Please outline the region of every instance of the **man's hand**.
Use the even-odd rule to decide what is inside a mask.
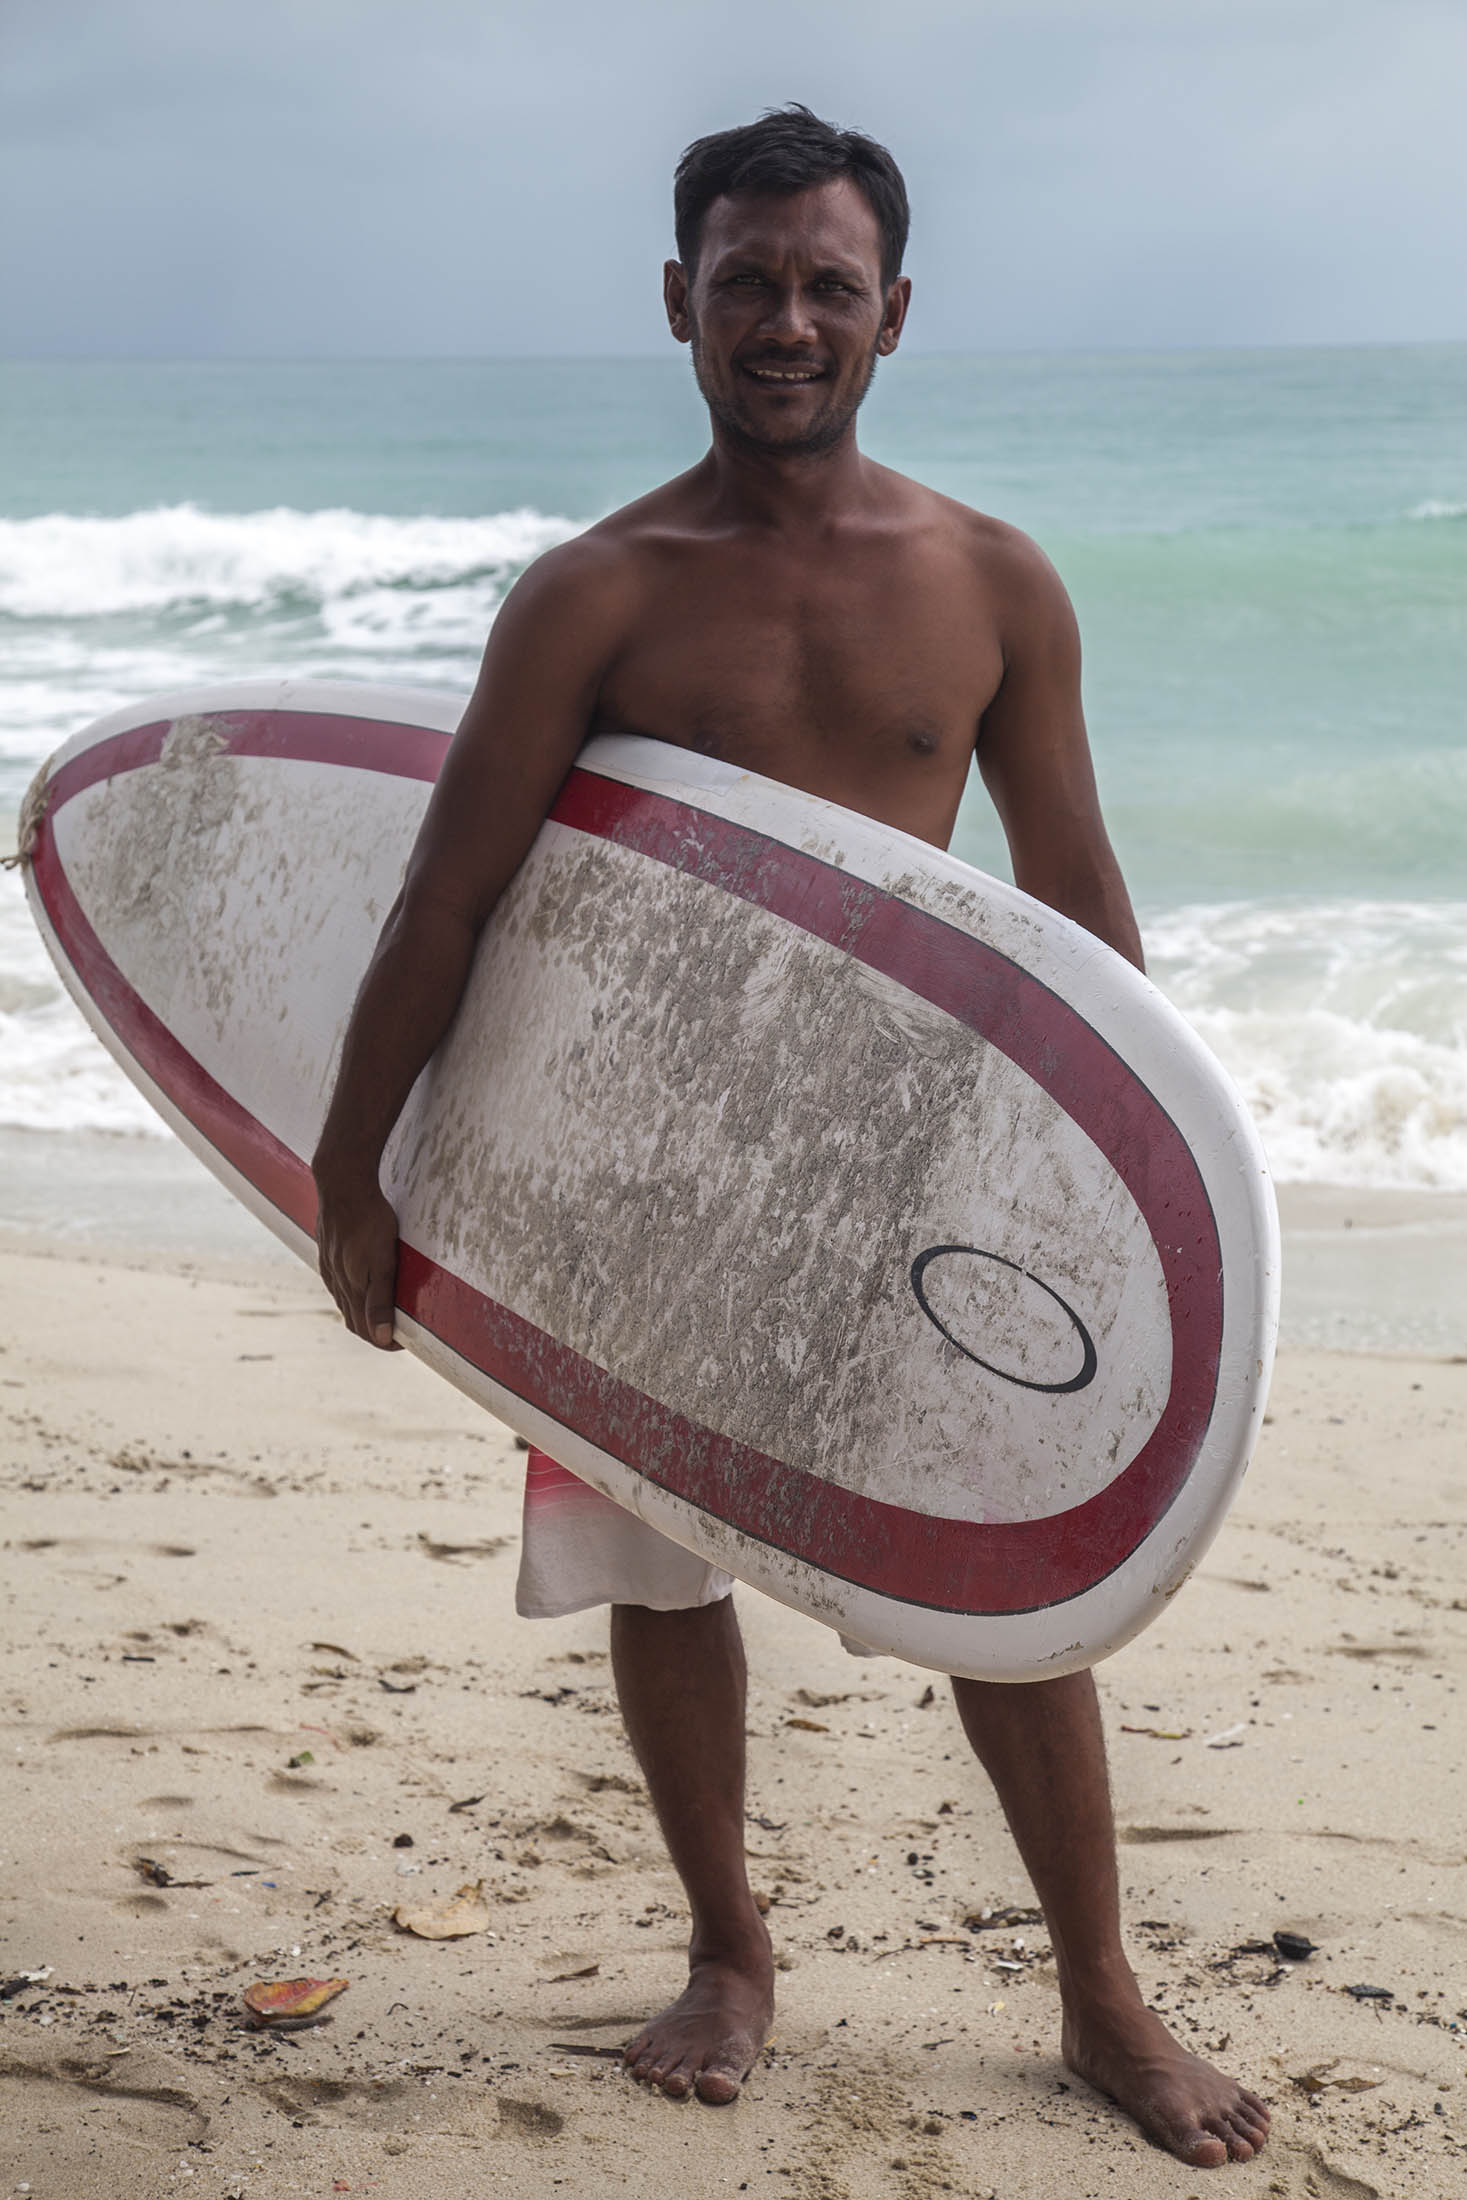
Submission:
[[[347,1324],[355,1334],[383,1350],[401,1350],[393,1335],[398,1233],[395,1211],[375,1182],[345,1190],[318,1178],[317,1242],[320,1272]]]

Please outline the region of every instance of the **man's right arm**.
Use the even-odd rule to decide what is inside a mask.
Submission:
[[[317,1236],[321,1273],[352,1331],[383,1348],[391,1348],[397,1236],[396,1218],[378,1183],[382,1153],[414,1081],[445,1034],[462,998],[480,929],[528,851],[584,740],[604,672],[624,630],[629,588],[623,560],[604,540],[582,538],[546,554],[517,582],[495,620],[473,696],[448,752],[407,867],[403,886],[385,923],[348,1024],[335,1088],[313,1162],[318,1201]]]
[[[997,601],[1004,660],[1003,678],[981,721],[977,761],[1006,833],[1016,886],[1089,930],[1143,970],[1143,952],[1132,906],[1102,818],[1082,709],[1080,639],[1072,606],[1057,573],[1034,544],[1012,530],[1003,530],[1002,554],[989,565],[990,583]]]

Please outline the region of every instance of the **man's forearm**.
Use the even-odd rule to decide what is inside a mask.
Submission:
[[[1144,972],[1145,962],[1139,931],[1129,897],[1117,874],[1115,878],[1098,882],[1096,888],[1087,894],[1075,896],[1064,912]]]
[[[1115,862],[1077,864],[1058,874],[1050,865],[1022,868],[1015,863],[1015,882],[1021,889],[1086,929],[1144,972],[1145,964],[1139,931],[1127,891]]]
[[[468,979],[477,935],[473,925],[463,914],[439,904],[411,906],[400,900],[388,917],[348,1024],[334,1091],[312,1164],[318,1181],[342,1185],[376,1184],[382,1153],[414,1083],[451,1024]]]

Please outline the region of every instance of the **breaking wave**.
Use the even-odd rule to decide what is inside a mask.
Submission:
[[[1467,904],[1339,900],[1298,905],[1247,903],[1185,907],[1157,916],[1144,926],[1149,971],[1226,1066],[1254,1113],[1274,1175],[1281,1182],[1328,1182],[1363,1186],[1467,1189]]]

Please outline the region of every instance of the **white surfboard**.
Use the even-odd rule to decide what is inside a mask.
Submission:
[[[1091,1663],[1133,1635],[1173,1594],[1218,1527],[1254,1444],[1271,1364],[1278,1291],[1277,1224],[1260,1144],[1212,1055],[1144,977],[1078,926],[919,840],[761,777],[663,743],[619,737],[590,742],[484,935],[461,1013],[407,1105],[383,1168],[402,1226],[398,1335],[429,1364],[604,1493],[741,1579],[879,1649],[976,1678],[1045,1677]],[[64,746],[38,781],[21,820],[31,907],[65,981],[94,1030],[179,1136],[304,1259],[313,1261],[312,1153],[350,1008],[459,712],[449,700],[385,689],[274,682],[182,693],[106,718]]]

